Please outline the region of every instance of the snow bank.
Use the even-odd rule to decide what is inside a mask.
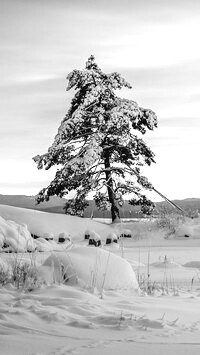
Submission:
[[[101,290],[128,289],[138,290],[138,285],[135,274],[130,264],[126,260],[107,251],[99,248],[85,247],[77,247],[70,250],[66,253],[54,253],[45,260],[43,267],[48,267],[47,274],[49,279],[50,274],[59,281],[61,276],[70,280],[70,277],[74,279],[76,278],[87,287],[92,289],[96,288],[101,292]]]
[[[53,234],[57,239],[60,233],[66,233],[74,239],[83,239],[85,229],[93,230],[97,233],[104,238],[112,230],[111,226],[96,222],[91,220],[85,219],[79,217],[62,214],[55,214],[49,213],[33,210],[4,205],[0,205],[0,215],[5,219],[14,221],[19,224],[27,224],[28,229],[31,233],[40,237],[43,237],[44,233]]]
[[[35,250],[44,252],[45,251],[62,251],[68,248],[72,245],[71,241],[67,237],[63,243],[56,243],[55,240],[52,240],[52,235],[46,233],[43,238],[33,239],[30,232],[25,224],[21,225],[13,221],[7,221],[0,217],[0,250],[7,251],[20,252],[35,251]],[[44,239],[47,237],[48,241]]]

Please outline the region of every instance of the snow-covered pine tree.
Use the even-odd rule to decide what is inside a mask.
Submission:
[[[123,196],[134,192],[135,199],[130,200],[130,204],[136,205],[140,204],[145,212],[154,205],[142,193],[143,189],[152,189],[152,185],[141,173],[141,166],[150,165],[154,160],[154,155],[150,148],[145,144],[141,137],[147,129],[152,130],[157,126],[157,119],[155,114],[152,110],[139,107],[137,103],[131,100],[124,99],[116,95],[115,90],[126,87],[131,89],[131,85],[127,82],[116,72],[109,74],[103,73],[96,63],[94,56],[90,56],[84,70],[74,70],[67,76],[68,82],[67,90],[74,88],[76,92],[69,109],[59,128],[53,143],[46,154],[34,156],[33,160],[37,163],[38,170],[44,167],[46,170],[55,165],[61,166],[56,173],[55,177],[48,187],[41,190],[37,197],[38,204],[53,195],[62,196],[67,195],[70,191],[75,190],[76,194],[74,198],[68,201],[66,208],[66,213],[82,215],[87,203],[86,198],[89,192],[93,192],[95,203],[99,209],[110,209],[113,222],[119,219],[119,208],[123,203]]]

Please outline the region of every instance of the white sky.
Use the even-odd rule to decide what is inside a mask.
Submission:
[[[0,0],[0,96],[0,160],[1,164],[0,183],[0,194],[35,194],[53,178],[55,171],[38,171],[36,165],[32,160],[34,155],[45,153],[52,142],[59,125],[69,106],[71,94],[65,91],[67,83],[65,78],[71,70],[84,68],[86,59],[93,53],[99,66],[106,72],[118,71],[132,84],[133,90],[123,90],[122,95],[137,101],[140,106],[153,109],[158,116],[159,128],[143,137],[156,155],[156,164],[144,170],[145,174],[158,190],[171,199],[177,198],[200,197],[199,179],[200,123],[200,48],[199,44],[200,28],[200,0],[122,0],[103,0],[99,1],[91,0]],[[151,194],[152,200],[159,200],[158,196]]]

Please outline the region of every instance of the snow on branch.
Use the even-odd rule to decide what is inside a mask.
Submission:
[[[116,95],[115,91],[125,87],[131,89],[131,85],[117,72],[105,74],[95,62],[95,58],[92,54],[88,59],[83,70],[76,69],[69,73],[67,77],[68,83],[67,90],[74,89],[75,93],[67,113],[59,127],[53,143],[44,155],[36,155],[33,159],[37,164],[38,169],[48,169],[55,165],[59,165],[59,169],[56,173],[55,177],[48,187],[41,190],[37,198],[38,203],[54,195],[63,196],[74,189],[77,193],[75,197],[66,208],[67,213],[77,213],[81,214],[85,207],[85,199],[90,191],[96,193],[95,201],[97,205],[111,208],[112,219],[119,218],[119,210],[117,206],[123,204],[123,195],[134,193],[138,201],[149,204],[140,193],[140,189],[152,189],[151,183],[141,175],[140,168],[145,165],[150,165],[155,162],[153,153],[140,136],[145,134],[147,130],[152,130],[157,127],[157,116],[152,110],[140,107],[135,101],[122,98]]]

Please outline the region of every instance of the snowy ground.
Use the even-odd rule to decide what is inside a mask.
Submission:
[[[10,285],[0,288],[0,353],[7,355],[48,355],[81,354],[85,355],[116,354],[124,353],[129,355],[147,354],[151,355],[164,354],[195,355],[200,353],[200,245],[199,220],[193,222],[192,227],[195,232],[191,238],[177,238],[163,239],[163,235],[157,236],[150,233],[150,237],[137,240],[127,239],[120,245],[113,244],[109,246],[104,245],[106,235],[117,228],[94,222],[81,220],[63,216],[52,215],[40,212],[36,213],[31,211],[4,206],[0,206],[0,215],[6,220],[13,220],[17,223],[26,223],[31,232],[43,233],[47,232],[57,234],[64,232],[71,234],[74,246],[61,252],[34,252],[34,261],[44,278],[48,279],[49,284],[29,292],[18,290]],[[82,282],[74,282],[62,284],[55,274],[57,259],[62,260],[62,266],[68,259]],[[89,228],[96,231],[103,237],[103,244],[99,249],[88,245],[88,241],[83,239],[84,231]],[[133,271],[148,283],[147,273],[149,276],[149,284],[154,285],[155,289],[152,295],[147,295],[136,290],[137,286]],[[32,260],[32,253],[0,253],[1,263],[12,264],[14,257],[23,260]],[[56,283],[50,278],[54,275]]]

